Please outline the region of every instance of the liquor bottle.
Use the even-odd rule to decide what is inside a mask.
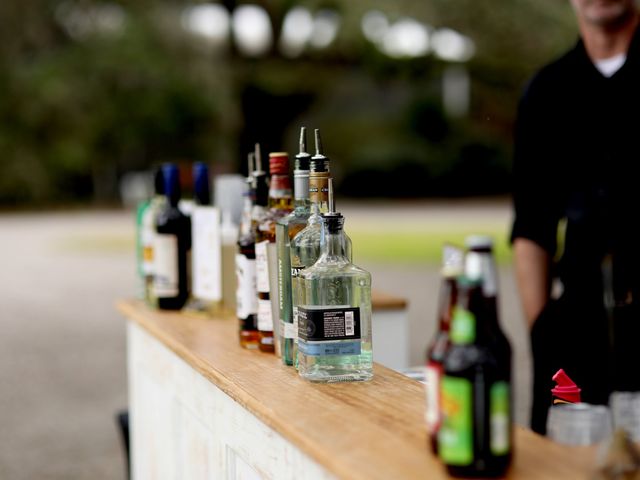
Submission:
[[[300,231],[306,227],[310,212],[309,187],[309,163],[310,155],[307,151],[306,134],[306,128],[301,126],[299,153],[295,156],[294,175],[294,210],[288,215],[280,219],[276,224],[276,236],[278,267],[278,305],[281,325],[280,332],[281,354],[283,363],[287,365],[294,365],[294,355],[293,346],[297,333],[294,328],[292,305],[292,298],[290,245],[292,240]]]
[[[155,218],[159,210],[165,201],[164,190],[164,181],[161,168],[157,166],[154,170],[154,194],[151,199],[144,202],[139,206],[137,214],[138,234],[137,238],[138,272],[140,276],[141,284],[141,296],[149,306],[155,307],[156,303],[153,291],[153,264],[154,260],[153,249],[153,244],[155,236]]]
[[[245,205],[238,243],[238,251],[236,259],[237,292],[236,296],[237,314],[240,324],[239,335],[241,344],[244,348],[257,349],[259,344],[259,335],[257,323],[258,303],[257,305],[255,243],[257,226],[263,219],[266,212],[266,207],[268,200],[268,186],[266,173],[262,169],[259,155],[249,154],[249,176],[247,180],[249,185],[249,198],[245,197]],[[259,148],[256,143],[256,153],[259,153]]]
[[[438,315],[439,326],[433,339],[427,350],[426,361],[426,422],[432,450],[437,453],[437,436],[441,421],[440,385],[443,372],[443,362],[447,351],[450,345],[449,335],[452,316],[456,302],[457,296],[456,279],[463,273],[464,251],[452,245],[445,245],[443,249],[443,266],[441,272],[442,278],[441,282]]]
[[[191,216],[192,232],[192,254],[191,258],[192,288],[192,297],[188,305],[190,309],[200,312],[213,313],[220,308],[222,299],[221,228],[221,222],[219,210],[211,204],[209,169],[206,163],[196,162],[193,166],[194,198],[194,205]]]
[[[324,213],[321,242],[321,253],[316,263],[301,273],[304,284],[303,299],[298,308],[298,372],[304,378],[313,382],[369,381],[373,376],[371,313],[371,274],[351,263],[346,250],[347,244],[343,229],[344,217],[333,208],[332,184],[330,180],[329,185],[330,212]]]
[[[256,269],[258,300],[258,328],[260,336],[259,349],[265,352],[275,352],[274,333],[274,314],[271,301],[269,279],[270,272],[268,259],[269,255],[273,256],[275,252],[269,252],[271,244],[275,249],[275,229],[277,221],[290,213],[293,207],[291,185],[289,175],[289,165],[288,154],[283,152],[269,154],[269,165],[271,176],[269,192],[269,208],[263,220],[258,226],[256,236]]]
[[[311,214],[308,219],[306,227],[291,240],[290,250],[292,295],[292,310],[294,326],[294,333],[299,332],[297,310],[302,301],[303,285],[300,275],[305,269],[315,264],[320,255],[320,245],[323,221],[322,214],[328,212],[329,208],[328,186],[330,178],[330,159],[324,155],[321,138],[319,129],[315,129],[315,140],[316,154],[310,158],[309,187],[310,208]],[[346,254],[350,261],[352,260],[351,240],[344,231]],[[297,366],[297,337],[293,343],[293,364]]]
[[[513,444],[512,425],[511,350],[498,323],[496,303],[496,276],[491,271],[492,258],[486,237],[470,237],[467,241],[468,251],[465,266],[465,276],[458,279],[458,298],[452,321],[450,337],[451,345],[445,357],[441,392],[443,417],[438,437],[438,452],[451,475],[461,477],[477,476],[494,477],[503,475],[511,462]]]
[[[190,219],[179,210],[178,205],[181,196],[179,173],[177,166],[173,164],[165,164],[162,168],[166,201],[159,210],[156,217],[156,233],[153,246],[154,264],[154,275],[153,288],[159,309],[178,310],[183,307],[189,296],[188,285],[188,255],[191,245],[191,230]]]

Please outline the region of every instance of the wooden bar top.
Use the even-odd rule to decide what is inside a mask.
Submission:
[[[230,314],[221,314],[213,319],[182,313],[159,312],[148,308],[140,301],[120,301],[117,306],[122,314],[143,328],[229,396],[337,477],[356,480],[441,479],[449,478],[444,468],[430,452],[427,442],[424,418],[425,405],[423,385],[376,363],[373,381],[362,383],[313,384],[299,378],[295,369],[284,366],[275,355],[241,349],[237,339],[238,321]],[[515,458],[507,478],[540,480],[586,478],[594,466],[593,448],[560,446],[521,427],[515,427]]]

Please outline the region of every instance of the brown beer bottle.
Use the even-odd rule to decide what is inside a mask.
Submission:
[[[449,335],[451,320],[457,297],[456,279],[463,273],[463,265],[464,253],[460,248],[446,244],[443,249],[443,264],[441,272],[442,277],[439,295],[438,318],[439,324],[435,335],[427,350],[426,359],[426,413],[425,417],[432,451],[437,454],[437,436],[441,421],[440,385],[443,372],[443,363],[446,352],[450,346]]]
[[[512,422],[511,355],[510,345],[500,328],[497,316],[495,283],[491,286],[491,270],[485,267],[493,264],[490,239],[478,237],[467,242],[469,249],[466,260],[465,275],[458,280],[458,297],[452,321],[450,336],[451,346],[446,354],[444,362],[444,374],[441,387],[442,409],[442,423],[438,436],[438,452],[449,473],[457,477],[496,477],[504,475],[511,462],[513,445]]]

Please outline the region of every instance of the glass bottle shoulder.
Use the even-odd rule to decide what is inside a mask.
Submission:
[[[320,257],[316,263],[302,272],[301,274],[305,280],[311,280],[333,278],[349,278],[358,279],[358,284],[362,287],[371,287],[371,274],[367,271],[347,261],[342,257],[337,259],[333,259],[324,257]]]

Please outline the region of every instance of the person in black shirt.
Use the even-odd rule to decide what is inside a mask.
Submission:
[[[638,174],[640,162],[640,51],[639,14],[633,0],[570,0],[576,13],[581,38],[573,49],[538,72],[530,82],[520,102],[516,124],[514,162],[514,219],[512,237],[516,276],[525,314],[530,326],[534,369],[533,402],[531,424],[535,431],[545,433],[547,413],[551,402],[552,375],[562,367],[582,389],[582,401],[605,405],[612,391],[640,391],[640,239],[635,226],[639,219],[640,178]]]

